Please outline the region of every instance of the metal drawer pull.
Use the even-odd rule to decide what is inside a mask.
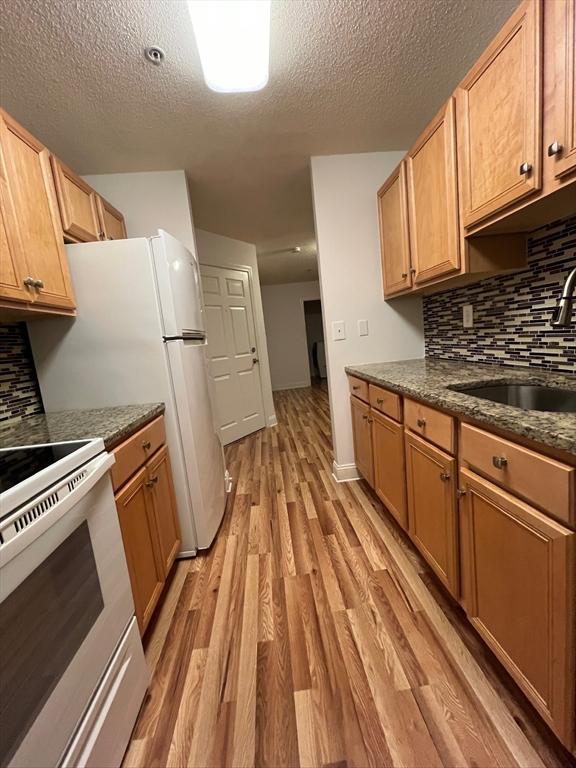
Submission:
[[[527,162],[523,162],[519,167],[519,171],[520,175],[527,175],[531,172],[532,168],[531,164]]]
[[[360,389],[361,387],[358,385],[353,385],[352,389],[354,390],[352,391],[356,391]]]
[[[158,476],[155,476],[149,479],[145,484],[147,487],[151,487],[158,482]]]
[[[368,418],[368,423],[371,424],[373,423],[373,419],[372,418]]]
[[[417,419],[417,426],[422,428],[425,427],[426,423],[426,421],[424,418],[421,418]]]
[[[458,497],[462,497],[466,495],[466,490],[464,489],[457,489],[456,493]]]
[[[503,469],[507,466],[508,462],[506,458],[505,457],[493,456],[492,459],[492,463],[495,468],[499,469]]]
[[[550,157],[561,153],[563,149],[563,147],[558,141],[554,141],[548,146],[547,153]]]
[[[29,276],[23,280],[23,284],[28,287],[34,287],[35,282],[34,278],[33,278]]]
[[[445,482],[449,480],[450,480],[450,474],[446,472],[441,472],[440,475],[440,479]]]
[[[376,402],[377,402],[378,405],[382,405],[384,403],[384,399],[382,398],[377,398]]]
[[[408,273],[407,272],[403,272],[401,275],[402,278],[404,279],[408,277]]]
[[[146,440],[142,442],[142,446],[144,450],[149,450],[151,447],[151,442],[148,440]]]
[[[44,288],[44,284],[42,280],[38,279],[35,279],[34,282],[34,287],[38,289],[40,289]]]
[[[368,419],[368,415],[364,414],[363,413],[363,417],[362,415],[363,420],[367,420]]]

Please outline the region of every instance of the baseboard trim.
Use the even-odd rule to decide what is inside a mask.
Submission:
[[[356,466],[354,463],[340,465],[333,461],[332,471],[333,475],[337,482],[348,482],[361,479]]]
[[[298,382],[275,387],[272,388],[273,392],[302,388],[307,388],[311,386],[311,381],[301,381],[303,382]]]

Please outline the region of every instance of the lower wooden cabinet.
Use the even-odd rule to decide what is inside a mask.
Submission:
[[[436,574],[454,596],[458,596],[458,552],[456,498],[456,459],[450,456],[416,435],[406,431],[405,436],[406,453],[409,531],[412,539]]]
[[[356,466],[360,473],[370,485],[373,485],[374,477],[373,457],[370,408],[367,404],[355,397],[351,397],[352,421],[353,435]]]
[[[147,487],[148,475],[146,468],[142,468],[124,487],[116,497],[116,502],[135,605],[136,615],[141,635],[147,626],[161,594],[165,578],[165,569],[162,559],[155,515],[152,499]]]
[[[131,583],[137,619],[141,634],[145,631],[160,597],[167,577],[180,548],[180,531],[168,449],[163,444],[147,461],[143,458],[132,469],[136,470],[117,492],[115,497]],[[122,456],[133,452],[133,438],[129,438],[125,443],[117,448],[115,452],[119,457],[118,464],[124,468],[128,465]],[[163,416],[145,427],[145,437],[158,431],[158,426],[163,427]],[[142,430],[135,435],[139,441]]]
[[[376,493],[401,526],[406,529],[408,525],[406,494],[406,482],[404,448],[404,433],[402,425],[372,410],[371,414],[372,424],[373,466],[374,488]]]
[[[576,603],[574,597],[575,533],[468,470],[460,471],[460,489],[464,491],[462,507],[465,523],[462,527],[462,563],[466,595],[465,607],[470,620],[540,713],[569,749],[574,745],[575,656],[574,651]]]

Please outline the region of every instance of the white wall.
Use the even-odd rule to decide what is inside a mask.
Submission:
[[[272,390],[278,390],[310,386],[311,383],[303,302],[304,299],[320,299],[320,287],[318,281],[294,283],[261,286],[270,367]]]
[[[195,234],[200,264],[233,268],[247,268],[251,273],[252,295],[255,320],[255,327],[260,365],[260,372],[266,421],[268,426],[276,425],[276,418],[273,400],[267,344],[257,259],[255,245],[197,229]]]
[[[403,298],[388,302],[383,301],[376,197],[378,189],[403,156],[404,151],[313,157],[311,167],[316,231],[319,253],[319,269],[324,318],[329,390],[331,407],[335,463],[334,471],[339,480],[355,477],[354,457],[348,387],[344,367],[348,365],[424,357],[424,347],[421,298],[417,297]],[[343,320],[346,325],[346,340],[332,341],[332,321]],[[368,319],[369,336],[359,337],[357,326],[359,319]]]
[[[114,174],[91,175],[83,177],[91,186],[124,214],[128,237],[149,237],[157,234],[157,229],[162,228],[181,241],[192,251],[196,252],[194,241],[194,229],[186,177],[183,170],[168,171]]]

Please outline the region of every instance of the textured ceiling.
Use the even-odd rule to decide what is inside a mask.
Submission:
[[[314,236],[308,163],[311,155],[402,149],[410,144],[517,4],[518,0],[273,0],[270,83],[263,91],[251,94],[216,94],[205,88],[185,2],[178,0],[2,0],[0,53],[2,105],[81,174],[185,168],[190,183],[195,221],[203,229],[256,243],[260,254],[310,242]],[[155,43],[166,51],[166,61],[158,68],[144,61],[143,47]],[[274,271],[274,256],[261,257],[264,270]],[[285,270],[287,255],[275,254],[279,269]]]

